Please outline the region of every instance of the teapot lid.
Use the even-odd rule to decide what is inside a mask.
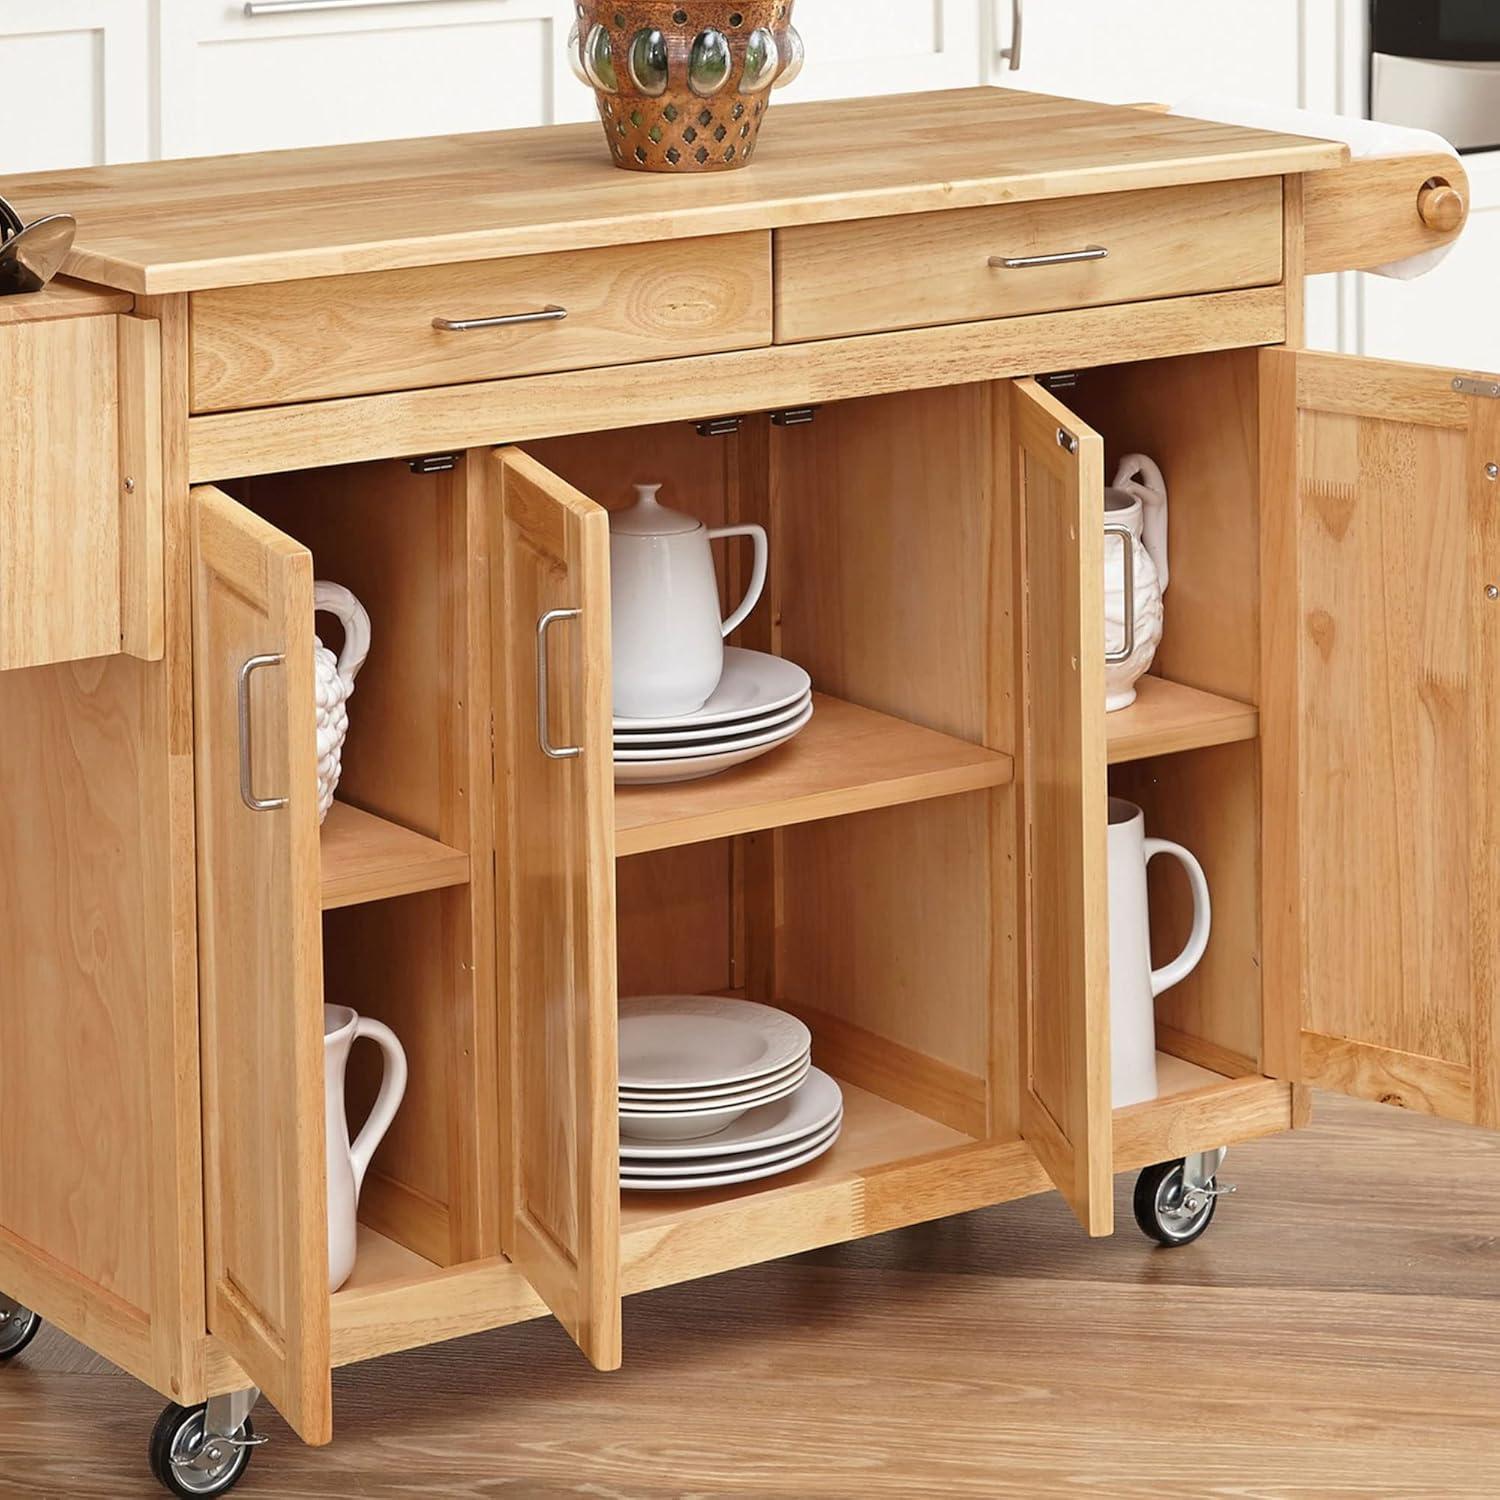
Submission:
[[[693,517],[662,506],[656,498],[662,484],[636,484],[637,502],[628,510],[611,513],[610,528],[612,536],[660,537],[686,534],[702,529],[702,523]]]

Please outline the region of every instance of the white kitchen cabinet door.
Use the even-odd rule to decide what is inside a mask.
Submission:
[[[243,0],[161,0],[162,156],[200,155],[502,129],[583,117],[593,105],[568,71],[564,45],[572,9],[558,0],[379,0],[332,8],[307,0],[253,0],[249,15]]]
[[[793,18],[806,46],[807,64],[801,76],[779,96],[787,102],[975,86],[986,81],[985,47],[981,12],[989,0],[799,0]],[[859,142],[860,149],[879,150],[879,141]]]
[[[0,175],[86,166],[142,159],[151,156],[152,76],[149,61],[150,0],[0,0]]]
[[[989,7],[991,81],[1003,86],[1118,102],[1166,102],[1207,93],[1296,106],[1300,99],[1303,28],[1301,0],[1078,0],[984,0]],[[1012,72],[1001,52],[1012,47],[1018,19],[1022,38],[1020,68]]]

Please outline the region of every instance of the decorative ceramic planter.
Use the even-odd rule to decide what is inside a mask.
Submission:
[[[594,89],[614,162],[624,169],[663,172],[719,171],[742,167],[752,159],[772,89],[793,81],[803,66],[803,44],[791,21],[793,0],[589,0],[581,0],[568,45],[574,72]]]

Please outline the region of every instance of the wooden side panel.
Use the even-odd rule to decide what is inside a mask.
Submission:
[[[162,391],[161,334],[157,320],[126,315],[118,320],[118,359],[120,474],[120,630],[122,651],[144,660],[160,660],[165,647]]]
[[[491,555],[494,564],[497,907],[497,954],[504,1016],[501,1039],[510,1136],[505,1249],[596,1366],[614,1369],[621,1359],[614,880],[607,514],[522,452],[502,449],[490,457]],[[582,748],[572,759],[550,759],[539,748],[538,646],[548,650],[550,689],[546,711],[553,745]],[[550,610],[582,610],[539,639],[539,622]]]
[[[1103,702],[1102,563],[1103,441],[1032,380],[1014,386],[1011,432],[1021,516],[1024,598],[1021,623],[1027,672],[1024,752],[1027,976],[1022,1132],[1090,1234],[1108,1234],[1113,1228],[1108,996],[1106,754]]]
[[[103,315],[14,324],[0,329],[0,671],[113,654],[120,650],[120,529],[117,382],[117,318]]]
[[[304,1440],[320,1444],[332,1439],[322,1022],[322,963],[316,806],[311,557],[307,551],[215,489],[193,492],[194,616],[200,972],[208,1325]],[[238,678],[247,659],[264,653],[284,653],[285,661],[252,677],[252,783],[256,796],[289,798],[280,811],[252,811],[241,798]]]
[[[1486,591],[1500,580],[1500,491],[1484,470],[1497,455],[1494,403],[1455,393],[1451,373],[1329,357],[1267,353],[1267,507],[1279,568],[1268,572],[1267,608],[1281,611],[1279,625],[1268,631],[1265,781],[1268,819],[1282,841],[1267,865],[1268,960],[1293,985],[1268,988],[1266,1058],[1279,1075],[1475,1123],[1499,1125],[1494,1078],[1495,909],[1500,887],[1493,730],[1500,607]],[[1271,882],[1292,877],[1296,903],[1279,898]]]

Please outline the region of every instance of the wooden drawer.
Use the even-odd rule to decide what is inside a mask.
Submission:
[[[768,345],[772,339],[770,235],[746,232],[673,243],[654,243],[314,279],[195,293],[191,298],[192,410],[215,411],[636,362]],[[460,331],[439,330],[433,320],[467,321],[541,312],[563,308],[566,317]]]
[[[777,231],[776,338],[792,342],[1276,284],[1282,277],[1282,186],[1280,178],[1259,179],[957,210],[851,223],[796,227]],[[1054,264],[1006,267],[995,262],[1101,250],[1106,256]]]

